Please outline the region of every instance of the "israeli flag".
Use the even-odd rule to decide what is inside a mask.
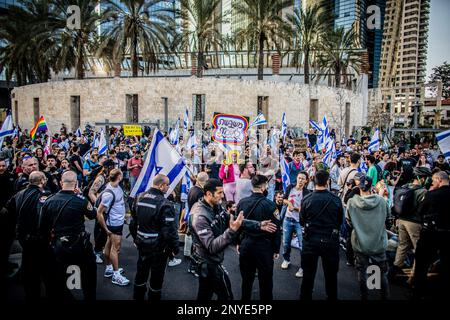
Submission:
[[[177,151],[172,146],[169,142],[158,129],[156,129],[143,167],[136,183],[129,197],[135,198],[139,194],[148,190],[152,185],[152,180],[156,174],[165,174],[169,179],[170,183],[169,188],[165,196],[169,196],[182,178],[186,170],[185,163],[183,159]]]
[[[188,110],[186,107],[184,118],[183,124],[184,128],[185,131],[189,129],[189,117]]]
[[[364,158],[361,158],[361,163],[359,167],[358,168],[358,172],[360,172],[366,174],[368,170],[368,168]]]
[[[322,132],[322,128],[321,127],[318,123],[313,120],[310,120],[309,122],[312,128],[316,129],[317,131]]]
[[[186,145],[186,149],[189,150],[195,149],[199,146],[198,145],[195,133],[193,131],[192,133],[188,140]]]
[[[99,144],[99,136],[100,138],[99,134],[95,133],[94,132],[93,143],[92,148],[98,148]]]
[[[4,121],[0,130],[0,150],[2,147],[4,138],[6,137],[14,134],[14,128],[11,114],[8,114]]]
[[[98,153],[99,155],[106,154],[106,153],[108,149],[106,140],[105,135],[103,131],[103,129],[100,133],[100,136],[98,144]]]
[[[307,148],[310,148],[311,146],[309,139],[308,133],[304,133],[304,137],[306,140],[307,144]]]
[[[82,133],[80,127],[76,130],[75,134],[77,137],[81,137],[82,135]]]
[[[263,114],[264,113],[261,113],[257,115],[257,116],[252,123],[251,123],[249,127],[257,126],[262,125],[264,125],[268,123]]]
[[[371,152],[379,151],[380,147],[379,129],[377,128],[374,133],[369,144],[368,148],[369,152],[373,153]]]
[[[286,115],[287,114],[283,113],[282,119],[281,130],[281,134],[284,142],[287,132],[287,126],[286,119]]]
[[[173,145],[177,145],[179,140],[179,130],[180,120],[178,119],[176,123],[175,128],[171,131],[169,135],[170,143]]]
[[[336,158],[336,152],[335,145],[334,141],[330,139],[327,143],[327,149],[324,156],[323,161],[328,167],[331,167],[333,163]]]
[[[277,148],[279,140],[280,132],[278,129],[272,129],[271,132],[270,136],[268,136],[267,143],[268,144],[270,145],[272,151],[274,152],[278,152]]]
[[[189,212],[188,201],[188,197],[189,191],[192,185],[192,183],[189,172],[188,173],[187,169],[182,178],[181,190],[181,194],[180,197],[181,201],[185,203],[185,210],[184,221],[188,221],[189,217]]]
[[[449,130],[436,134],[436,136],[437,142],[441,151],[446,159],[450,159],[450,130]]]
[[[286,192],[286,190],[290,184],[290,182],[291,184],[289,175],[290,173],[288,164],[284,157],[284,156],[281,151],[279,155],[280,159],[280,167],[282,179],[283,192]]]
[[[325,137],[324,138],[325,141],[330,137],[328,124],[326,116],[323,117],[322,126],[322,130]]]

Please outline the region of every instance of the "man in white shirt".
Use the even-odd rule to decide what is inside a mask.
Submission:
[[[255,174],[255,170],[252,161],[248,161],[239,165],[240,172],[240,176],[236,182],[236,190],[235,203],[238,204],[240,199],[242,199],[251,196],[253,188],[251,183],[251,179]]]
[[[125,214],[125,203],[122,189],[119,185],[123,178],[123,175],[120,169],[114,169],[109,173],[110,181],[105,189],[99,197],[100,204],[97,213],[97,218],[100,224],[106,231],[108,238],[105,246],[104,253],[107,265],[104,275],[106,277],[112,277],[112,283],[120,286],[124,286],[128,285],[130,281],[122,275],[123,269],[119,267],[118,257],[120,250]]]
[[[354,178],[358,170],[360,163],[361,155],[358,153],[352,153],[350,157],[350,166],[342,170],[339,176],[338,183],[340,189],[339,193],[341,198],[343,199],[348,189],[347,184],[350,180]]]

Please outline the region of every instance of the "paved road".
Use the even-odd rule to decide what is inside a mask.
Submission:
[[[97,298],[101,300],[125,300],[132,299],[132,281],[136,272],[137,250],[133,245],[131,237],[123,240],[120,256],[120,266],[125,269],[125,274],[131,281],[127,287],[119,287],[112,284],[110,279],[103,277],[104,265],[98,265]],[[179,256],[183,261],[180,265],[173,267],[167,267],[163,289],[162,298],[168,300],[195,300],[198,288],[198,279],[191,274],[187,272],[188,265],[186,260],[182,257],[182,247]],[[294,249],[291,260],[291,265],[287,271],[280,268],[282,257],[275,262],[274,273],[274,300],[294,300],[298,299],[300,292],[301,279],[296,278],[295,274],[300,266],[300,256],[299,251]],[[359,290],[356,278],[356,273],[354,268],[346,266],[344,253],[341,257],[338,278],[338,298],[344,300],[359,300]],[[230,276],[235,299],[240,299],[241,294],[240,290],[241,278],[239,270],[238,257],[234,249],[230,247],[226,251],[224,264]],[[314,299],[326,299],[323,274],[319,261],[319,269],[316,277]],[[24,296],[22,287],[13,281],[8,286],[8,299],[17,300],[22,300]],[[391,298],[397,300],[406,300],[406,289],[395,285],[391,285]],[[253,299],[257,300],[259,296],[258,284],[256,279],[253,291]],[[86,223],[88,230],[92,231],[93,221]],[[15,254],[13,259],[20,261],[20,254]],[[379,296],[374,291],[370,297],[375,299]],[[125,225],[124,234],[128,234],[128,229]],[[80,296],[77,291],[74,296]]]

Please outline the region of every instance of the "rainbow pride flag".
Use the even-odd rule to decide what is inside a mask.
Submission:
[[[31,129],[30,134],[30,135],[33,141],[34,140],[36,136],[36,133],[40,131],[44,131],[48,130],[48,128],[45,120],[43,116],[40,116],[40,117],[35,126]]]

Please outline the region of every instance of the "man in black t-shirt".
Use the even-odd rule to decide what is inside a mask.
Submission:
[[[79,154],[79,150],[78,146],[73,146],[72,149],[72,154],[69,159],[70,164],[72,168],[73,168],[77,175],[77,179],[80,185],[81,185],[82,179],[83,163],[81,158]]]
[[[435,162],[434,163],[434,168],[438,168],[443,171],[447,171],[450,170],[450,166],[448,162],[445,159],[444,154],[443,156],[442,154],[437,157],[437,161]]]

